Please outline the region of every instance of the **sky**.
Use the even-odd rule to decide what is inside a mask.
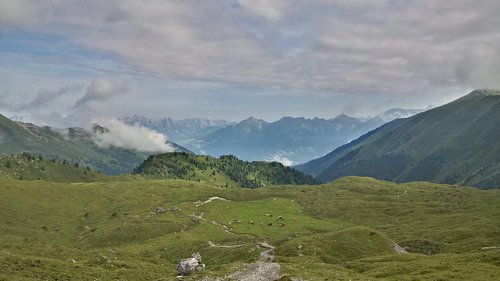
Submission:
[[[0,113],[8,116],[19,115],[27,121],[60,127],[83,126],[95,118],[118,117],[137,114],[153,118],[172,117],[176,119],[199,117],[237,121],[252,116],[270,121],[286,116],[331,118],[342,113],[355,116],[375,115],[389,108],[424,108],[441,105],[478,88],[500,88],[500,1],[496,0],[254,0],[85,0],[0,0]]]

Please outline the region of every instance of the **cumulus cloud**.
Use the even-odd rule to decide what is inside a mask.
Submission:
[[[265,161],[274,162],[278,162],[286,166],[291,166],[295,163],[293,161],[287,158],[287,157],[280,153],[277,153],[270,158]]]
[[[93,101],[104,101],[121,93],[122,93],[128,90],[123,84],[119,84],[108,80],[102,79],[94,79],[91,83],[87,88],[85,94],[75,103],[75,109],[86,105]]]
[[[136,151],[151,152],[173,152],[174,148],[167,143],[167,137],[164,135],[155,131],[144,127],[128,125],[117,119],[111,118],[102,118],[93,120],[95,124],[103,127],[101,130],[94,128],[94,140],[99,146],[106,147],[117,147],[138,150]]]

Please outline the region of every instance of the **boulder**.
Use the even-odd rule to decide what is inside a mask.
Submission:
[[[179,275],[183,276],[192,274],[196,271],[200,271],[205,269],[205,264],[201,264],[201,255],[198,253],[194,253],[191,258],[183,259],[180,261],[176,268],[177,271]]]

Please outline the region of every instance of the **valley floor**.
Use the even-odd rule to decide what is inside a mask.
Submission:
[[[497,280],[500,275],[500,191],[423,183],[394,184],[367,178],[347,177],[329,184],[316,186],[272,186],[256,189],[222,188],[210,183],[175,180],[155,181],[135,178],[93,183],[58,183],[42,181],[22,181],[0,178],[0,280],[176,280],[176,263],[198,251],[207,268],[183,280],[312,280]]]

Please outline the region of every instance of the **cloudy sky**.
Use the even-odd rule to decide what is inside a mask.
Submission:
[[[58,126],[81,125],[93,118],[141,114],[146,116],[183,118],[196,116],[236,121],[252,116],[272,121],[284,116],[331,117],[341,113],[359,116],[373,115],[391,107],[422,108],[439,105],[452,100],[475,88],[500,88],[500,0],[283,0],[85,0],[0,0],[0,113],[10,116],[16,114],[34,122]]]

